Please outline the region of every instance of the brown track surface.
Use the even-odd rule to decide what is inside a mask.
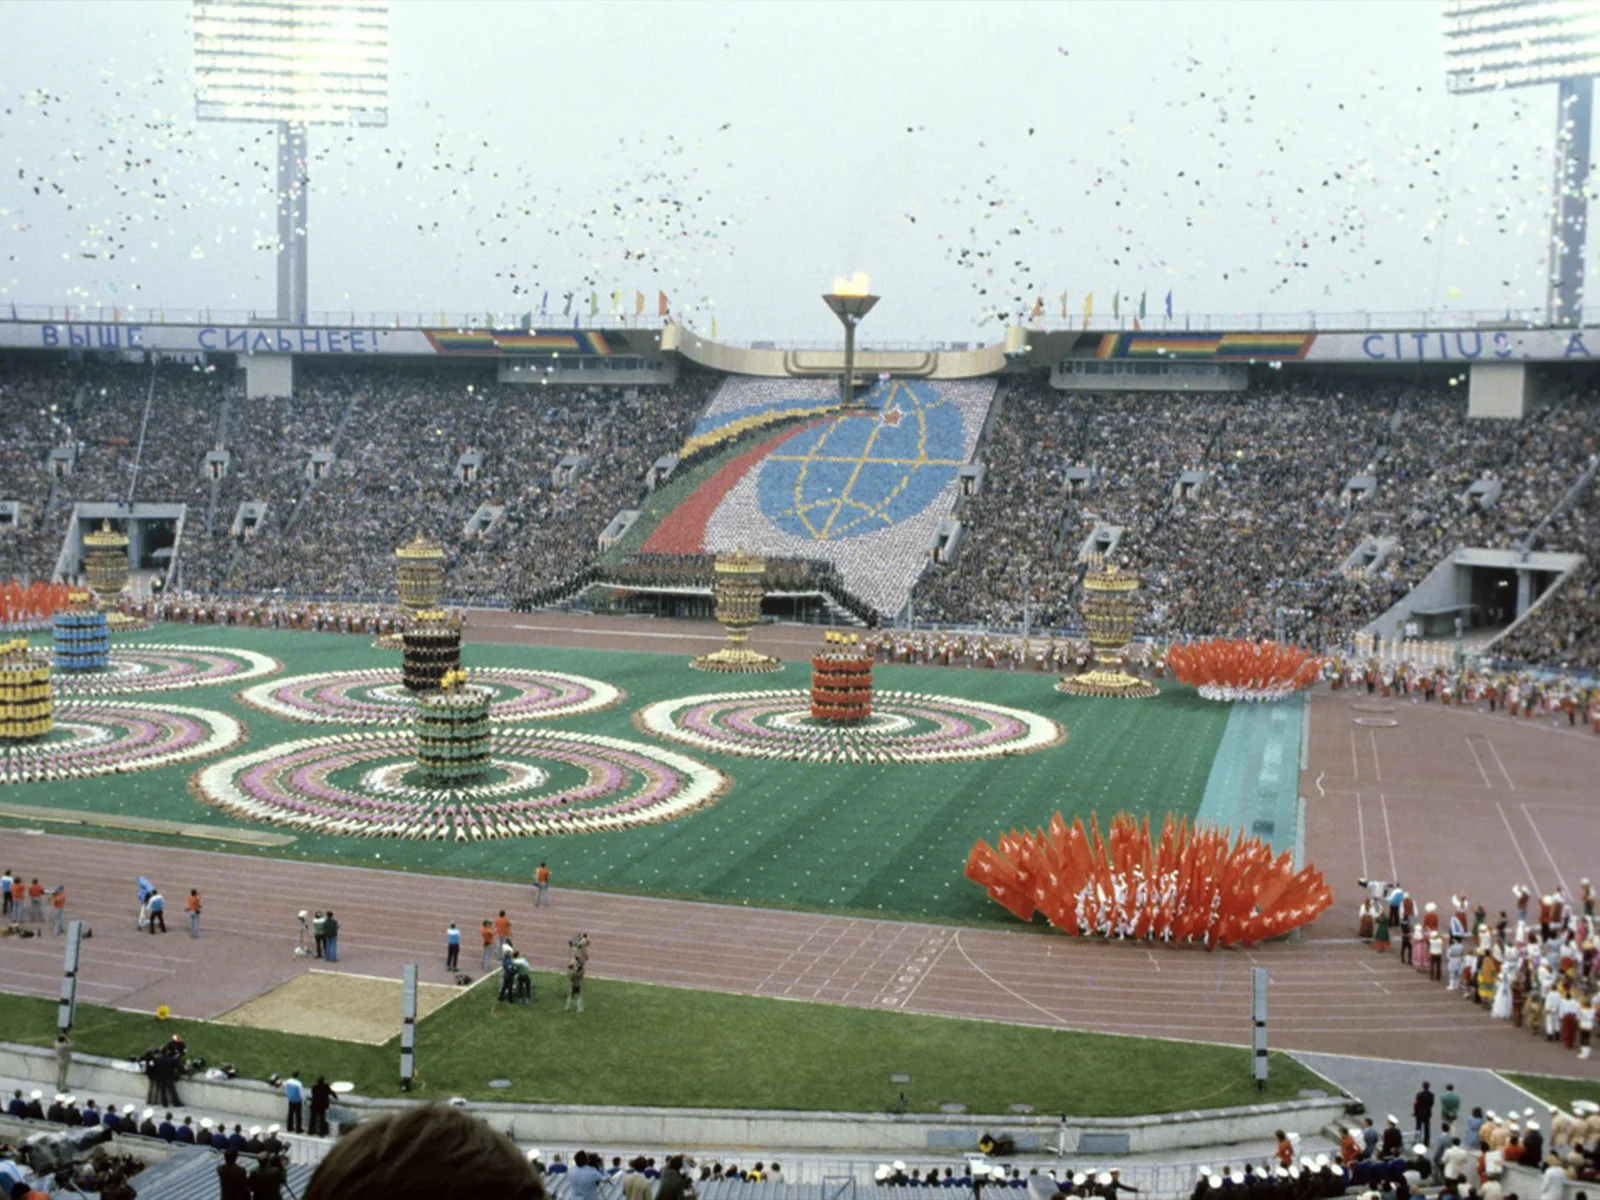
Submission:
[[[585,930],[593,937],[592,977],[1057,1027],[1240,1044],[1248,1041],[1250,969],[1259,964],[1272,971],[1270,1040],[1275,1047],[1559,1073],[1573,1073],[1577,1060],[1499,1021],[1350,937],[1363,844],[1371,871],[1388,875],[1391,841],[1402,880],[1424,898],[1469,885],[1477,895],[1506,897],[1515,878],[1550,886],[1560,872],[1571,887],[1595,857],[1599,817],[1588,782],[1600,777],[1600,739],[1469,712],[1396,704],[1397,728],[1370,731],[1351,725],[1350,692],[1314,700],[1307,793],[1309,857],[1325,869],[1339,899],[1303,941],[1221,952],[1094,944],[1030,931],[978,930],[562,890],[557,879],[551,909],[532,909],[532,887],[0,830],[0,864],[69,885],[69,914],[90,921],[80,996],[89,1001],[149,1009],[166,1002],[183,1015],[212,1018],[319,964],[293,956],[297,910],[332,907],[342,923],[339,970],[395,978],[406,961],[421,962],[423,979],[444,982],[443,924],[454,917],[470,939],[481,918],[503,907],[513,919],[515,940],[541,970],[564,966],[567,936]],[[473,614],[474,639],[696,652],[716,627],[686,623]],[[194,885],[206,897],[205,935],[192,942],[179,912],[165,937],[134,931],[134,878],[142,872],[163,885],[174,910]],[[59,940],[0,941],[0,989],[54,995],[60,980]],[[762,630],[755,643],[769,652],[803,658],[817,642],[812,630]],[[462,964],[476,975],[477,953],[468,945]]]

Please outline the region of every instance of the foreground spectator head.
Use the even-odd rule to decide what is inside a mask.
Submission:
[[[546,1193],[521,1152],[510,1140],[478,1119],[452,1106],[431,1105],[410,1109],[363,1124],[336,1143],[318,1167],[304,1194],[304,1200],[428,1200],[443,1196],[472,1200],[545,1200]]]

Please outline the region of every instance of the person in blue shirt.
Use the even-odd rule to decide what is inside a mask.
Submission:
[[[149,933],[154,934],[159,924],[161,933],[167,932],[164,916],[164,899],[157,888],[150,895],[147,902],[149,918]]]
[[[287,1106],[286,1127],[289,1132],[303,1132],[303,1107],[305,1096],[304,1086],[295,1070],[283,1084],[283,1090]]]
[[[7,1114],[20,1119],[26,1117],[27,1111],[27,1103],[21,1090],[17,1089],[7,1106]]]
[[[174,1122],[172,1112],[167,1112],[157,1128],[157,1135],[163,1140],[170,1143],[176,1139],[177,1133],[177,1127]]]
[[[573,1158],[574,1167],[567,1175],[567,1196],[572,1200],[597,1200],[597,1194],[600,1183],[608,1178],[598,1167],[595,1156],[588,1151],[578,1151]]]
[[[458,964],[461,941],[461,933],[456,923],[451,921],[446,932],[447,945],[446,962],[447,970],[454,972],[458,969]]]
[[[119,1126],[120,1118],[114,1104],[107,1104],[100,1122],[104,1128],[115,1132]]]
[[[176,1129],[176,1141],[181,1144],[195,1144],[195,1133],[192,1122],[192,1117],[185,1115],[182,1124]]]

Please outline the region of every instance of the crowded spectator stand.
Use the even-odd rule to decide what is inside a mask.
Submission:
[[[825,649],[812,657],[811,714],[813,719],[838,724],[857,724],[871,716],[873,681],[872,675],[873,659],[870,651],[860,645],[858,635],[830,632],[825,635]]]
[[[726,631],[728,645],[712,653],[695,657],[690,664],[693,669],[721,673],[747,674],[776,672],[782,669],[782,661],[747,648],[749,631],[760,623],[761,607],[766,588],[765,580],[766,564],[760,556],[748,554],[741,550],[717,555],[714,565],[714,591],[716,602],[716,617]]]
[[[1081,696],[1132,698],[1149,698],[1159,694],[1158,688],[1125,672],[1124,665],[1135,627],[1136,603],[1133,598],[1139,587],[1139,576],[1099,556],[1091,556],[1083,581],[1084,597],[1082,608],[1087,637],[1094,650],[1096,669],[1077,675],[1061,677],[1056,686],[1058,691]]]

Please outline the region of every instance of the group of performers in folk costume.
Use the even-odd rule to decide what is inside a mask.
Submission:
[[[1458,707],[1470,705],[1484,711],[1522,719],[1549,719],[1573,728],[1583,723],[1600,734],[1600,687],[1584,685],[1572,676],[1499,671],[1477,666],[1461,668],[1331,655],[1323,672],[1333,690],[1349,689],[1387,698],[1403,698]]]
[[[1269,641],[1218,639],[1172,645],[1167,652],[1168,663],[1176,680],[1197,688],[1203,697],[1214,700],[1264,702],[1280,701],[1316,682],[1326,661],[1303,648]]]
[[[1537,897],[1524,885],[1514,886],[1515,920],[1503,910],[1492,924],[1481,902],[1474,908],[1465,895],[1451,897],[1449,922],[1442,926],[1437,904],[1427,903],[1419,916],[1412,897],[1397,883],[1361,879],[1364,895],[1359,914],[1358,933],[1382,953],[1398,940],[1400,958],[1474,1002],[1489,1008],[1491,1017],[1504,1020],[1588,1058],[1600,1007],[1600,927],[1595,918],[1595,889],[1585,877],[1575,904],[1563,888]]]
[[[1118,813],[1104,838],[1094,816],[1087,830],[1079,819],[1069,828],[1057,812],[1046,830],[1002,836],[997,849],[980,840],[970,853],[965,875],[986,888],[991,897],[1025,922],[1037,911],[1062,931],[1084,937],[1247,946],[1307,924],[1331,904],[1331,892],[1319,872],[1309,867],[1296,871],[1289,853],[1277,856],[1259,838],[1232,838],[1227,829],[1195,827],[1167,815],[1159,839],[1152,839],[1149,820]]]

